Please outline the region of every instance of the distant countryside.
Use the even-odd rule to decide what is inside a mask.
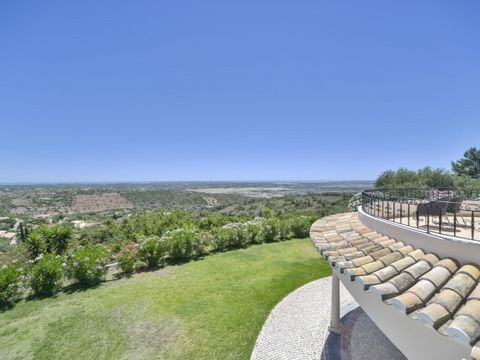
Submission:
[[[50,0],[46,1],[0,1],[0,360],[480,360],[480,1],[315,1],[184,1]]]
[[[3,310],[3,326],[0,332],[0,354],[7,358],[60,358],[67,352],[77,358],[118,358],[135,352],[135,346],[141,346],[141,359],[161,354],[161,358],[209,358],[214,351],[221,357],[231,357],[230,346],[236,346],[238,358],[247,358],[270,308],[284,296],[302,284],[328,274],[327,266],[318,258],[307,240],[311,223],[319,217],[345,211],[353,194],[374,183],[366,181],[343,182],[286,182],[274,183],[216,182],[117,184],[6,185],[1,185],[0,252],[0,300]],[[68,343],[56,341],[65,333],[71,334]],[[87,346],[98,341],[106,346]],[[80,313],[76,301],[83,304]]]

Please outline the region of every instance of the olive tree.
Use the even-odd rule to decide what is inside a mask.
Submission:
[[[476,179],[480,177],[480,150],[475,147],[471,147],[466,151],[461,159],[452,162],[452,169],[455,174],[459,176],[467,176]]]

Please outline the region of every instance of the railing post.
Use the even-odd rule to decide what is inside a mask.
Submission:
[[[431,232],[429,231],[430,229],[429,230],[430,220],[430,208],[431,207],[427,206],[427,223],[426,221],[427,227],[427,233]]]
[[[456,225],[457,219],[456,212],[454,212],[454,236],[456,236],[457,224]]]
[[[395,200],[391,202],[393,202],[393,222],[395,222],[395,209],[396,211],[395,206],[395,202],[396,204]]]
[[[339,281],[338,277],[333,273],[331,279],[332,283],[331,304],[331,314],[330,325],[328,329],[329,331],[337,334],[341,334],[342,326],[340,319],[340,292]]]
[[[468,222],[470,219],[470,238],[474,240],[476,236],[475,211],[480,213],[480,209],[473,209],[470,207],[464,207],[461,202],[456,202],[448,200],[440,200],[446,197],[456,198],[460,195],[470,198],[472,192],[458,189],[453,190],[446,188],[434,189],[378,189],[362,192],[363,198],[362,207],[368,214],[394,222],[424,230],[428,233],[434,233],[443,234],[448,233],[468,239],[469,237],[464,231],[458,229],[466,227],[466,231],[468,231]],[[458,213],[471,211],[471,216],[462,217],[459,224]],[[453,215],[453,225],[449,216]],[[407,215],[407,222],[402,218]],[[436,222],[435,216],[438,216],[438,222]],[[408,209],[403,209],[405,204]],[[479,220],[479,232],[480,230],[480,218]],[[413,210],[412,205],[416,205]],[[449,210],[452,204],[452,210]],[[423,222],[425,217],[425,226]]]
[[[419,225],[419,204],[417,204],[416,217],[416,226],[418,229]]]
[[[407,209],[407,218],[408,226],[410,226],[410,201],[408,201],[407,206],[408,204]]]
[[[439,217],[439,232],[441,235],[442,231],[442,219],[441,208],[438,209]]]
[[[473,241],[474,237],[474,229],[475,231],[474,224],[474,219],[475,219],[474,215],[474,211],[472,209],[471,216],[471,238]]]

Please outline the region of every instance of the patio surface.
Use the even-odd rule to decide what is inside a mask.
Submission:
[[[344,325],[342,336],[328,332],[330,316],[331,286],[331,278],[327,277],[310,283],[296,290],[284,298],[272,311],[266,321],[257,339],[251,358],[253,360],[320,360],[335,360],[339,359],[350,360],[369,360],[384,359],[401,360],[406,359],[358,306],[347,290],[341,284],[341,314]]]

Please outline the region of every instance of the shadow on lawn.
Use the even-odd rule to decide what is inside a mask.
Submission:
[[[92,284],[84,284],[74,283],[67,285],[63,288],[61,292],[68,294],[69,294],[86,291],[87,290],[98,288],[101,284],[101,283],[106,281],[100,281],[100,282]]]

